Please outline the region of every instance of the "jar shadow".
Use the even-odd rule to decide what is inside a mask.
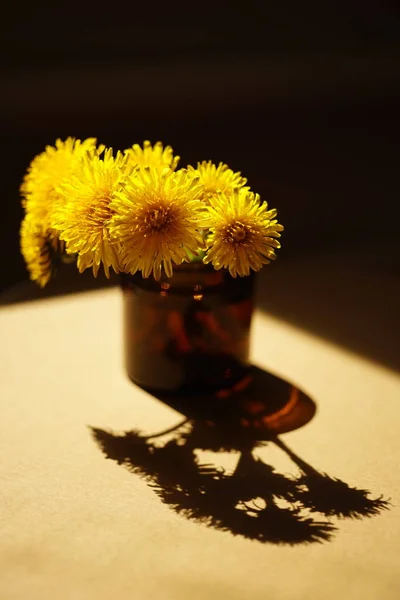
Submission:
[[[211,396],[157,395],[160,400],[184,415],[185,419],[171,428],[148,435],[136,428],[122,433],[91,427],[92,436],[107,459],[111,459],[146,481],[164,504],[183,517],[209,527],[263,543],[294,545],[328,542],[338,530],[337,523],[338,519],[371,517],[389,508],[389,502],[381,497],[373,498],[368,490],[350,486],[342,480],[317,470],[300,457],[281,440],[279,435],[306,425],[316,414],[316,406],[312,399],[293,385],[255,366],[236,390],[224,390]],[[257,448],[273,444],[288,456],[297,468],[297,475],[291,476],[280,472],[258,456]],[[202,451],[234,453],[236,466],[229,470],[211,462],[205,462],[201,457]]]

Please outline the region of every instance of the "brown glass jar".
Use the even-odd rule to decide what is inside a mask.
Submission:
[[[158,283],[152,277],[144,279],[140,273],[133,275],[122,275],[121,282],[123,291],[125,364],[128,375],[135,383],[147,390],[161,393],[178,392],[193,394],[202,394],[233,386],[247,375],[249,364],[249,338],[253,307],[254,274],[243,278],[233,278],[225,271],[217,271],[200,263],[189,263],[175,269],[172,278],[163,277]]]

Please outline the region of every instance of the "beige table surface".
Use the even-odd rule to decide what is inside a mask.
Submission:
[[[317,414],[306,426],[281,436],[286,445],[314,467],[353,486],[370,490],[373,497],[381,495],[391,499],[392,507],[371,518],[331,520],[337,528],[329,542],[296,545],[264,543],[237,536],[186,519],[161,502],[151,487],[142,479],[103,455],[87,426],[121,432],[137,428],[151,433],[175,425],[182,416],[129,382],[123,371],[121,351],[121,296],[116,288],[4,307],[0,311],[0,512],[0,599],[5,600],[54,600],[165,599],[335,599],[392,600],[400,598],[400,444],[399,427],[400,377],[393,372],[262,312],[256,314],[253,331],[252,355],[254,363],[294,383],[307,392],[317,404]],[[286,453],[272,443],[256,449],[256,455],[282,473],[296,475],[299,471]],[[237,455],[206,451],[202,459],[233,470]]]

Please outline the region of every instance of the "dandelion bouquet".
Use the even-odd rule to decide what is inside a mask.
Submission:
[[[171,278],[174,269],[185,262],[199,261],[228,271],[233,278],[249,275],[251,270],[257,271],[276,257],[275,250],[280,247],[278,239],[283,228],[276,219],[277,211],[268,209],[267,203],[251,190],[246,179],[221,162],[218,166],[209,161],[199,162],[197,166],[177,169],[179,157],[174,155],[171,147],[145,141],[142,148],[138,143],[123,152],[114,153],[90,138],[83,141],[70,138],[58,141],[33,159],[20,186],[25,213],[20,232],[21,250],[32,280],[43,286],[49,281],[59,257],[76,257],[79,273],[90,267],[96,277],[101,266],[108,278],[110,271],[133,274],[140,272],[145,279],[152,275],[157,282],[163,274]]]

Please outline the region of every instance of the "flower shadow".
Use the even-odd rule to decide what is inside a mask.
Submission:
[[[170,429],[148,436],[136,429],[121,434],[91,427],[92,435],[106,457],[115,461],[146,481],[160,499],[179,515],[212,528],[265,543],[294,545],[329,541],[337,529],[331,518],[360,518],[375,515],[389,506],[382,498],[372,499],[367,490],[352,488],[342,481],[319,472],[300,458],[282,442],[277,435],[303,426],[314,416],[316,408],[314,402],[302,392],[288,383],[260,369],[254,368],[246,387],[231,394],[204,398],[202,402],[186,397],[162,397],[162,400],[185,415],[186,419]],[[301,471],[295,478],[281,473],[255,455],[255,448],[269,443],[274,444],[287,454]],[[234,453],[238,458],[236,467],[230,472],[214,463],[202,461],[199,456],[203,450]]]

